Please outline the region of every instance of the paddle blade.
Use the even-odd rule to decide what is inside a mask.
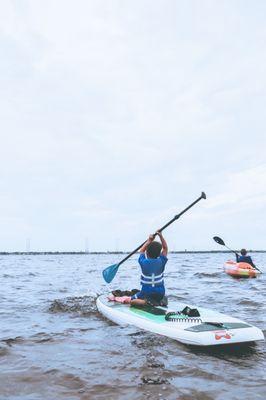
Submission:
[[[224,242],[220,237],[214,236],[213,239],[215,242],[221,245],[225,246],[225,243]]]
[[[114,278],[118,270],[119,266],[119,264],[115,264],[113,265],[112,265],[103,270],[102,274],[104,279],[107,283],[110,283]]]

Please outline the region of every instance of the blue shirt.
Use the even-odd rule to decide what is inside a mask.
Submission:
[[[164,287],[163,273],[165,268],[165,266],[168,260],[166,256],[162,255],[154,259],[152,258],[146,258],[145,254],[141,253],[138,260],[142,270],[141,281],[142,288],[145,289]]]
[[[242,262],[250,264],[252,266],[254,266],[254,264],[251,257],[246,255],[247,256],[240,255],[240,257],[237,253],[236,258],[237,262]]]

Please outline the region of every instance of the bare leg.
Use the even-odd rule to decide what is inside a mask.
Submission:
[[[134,305],[138,306],[142,306],[146,305],[147,301],[146,303],[146,300],[140,299],[133,299],[130,304],[134,306]]]

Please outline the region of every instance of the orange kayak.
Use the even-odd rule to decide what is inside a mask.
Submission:
[[[253,278],[257,277],[260,273],[259,271],[253,268],[250,264],[242,262],[236,263],[238,262],[231,261],[227,261],[225,264],[224,269],[226,273],[234,277]]]

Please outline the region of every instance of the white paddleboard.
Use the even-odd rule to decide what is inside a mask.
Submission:
[[[211,310],[182,303],[178,303],[178,308],[146,306],[142,308],[133,307],[129,305],[113,302],[108,300],[106,295],[100,295],[96,302],[99,312],[108,319],[120,325],[132,325],[144,330],[172,338],[184,344],[202,346],[223,345],[252,342],[264,339],[263,332],[258,328],[238,319]],[[181,314],[181,311],[187,306],[198,309],[200,317],[191,317]],[[168,314],[172,320],[166,320],[165,315],[170,312],[175,312],[175,315]]]

